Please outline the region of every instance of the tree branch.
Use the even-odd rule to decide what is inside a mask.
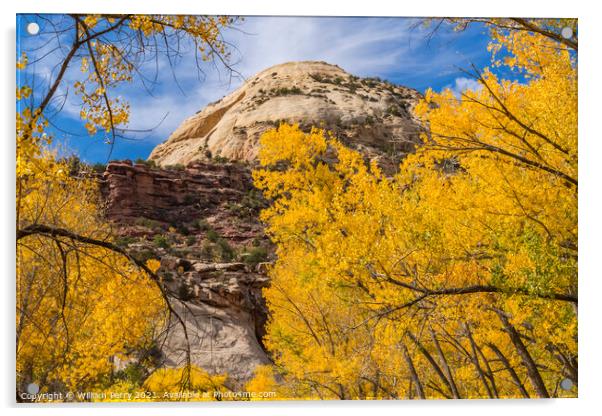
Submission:
[[[169,314],[175,316],[180,325],[182,326],[187,345],[186,358],[187,362],[187,366],[190,366],[191,360],[190,344],[189,337],[185,321],[175,310],[169,298],[171,296],[177,300],[181,300],[177,296],[167,292],[158,275],[154,272],[142,261],[134,257],[122,248],[110,242],[97,239],[81,235],[65,229],[39,224],[33,224],[17,230],[16,241],[30,236],[37,235],[45,236],[54,239],[62,237],[82,243],[104,248],[121,255],[125,257],[145,272],[155,283],[159,289],[166,303]]]

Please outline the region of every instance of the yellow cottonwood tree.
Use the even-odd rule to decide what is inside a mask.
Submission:
[[[156,331],[163,326],[166,316],[163,296],[156,284],[125,255],[112,249],[111,229],[99,218],[96,184],[90,179],[72,177],[66,163],[57,162],[52,154],[42,148],[44,137],[27,134],[27,128],[32,122],[32,114],[27,111],[17,115],[18,130],[17,139],[18,152],[17,169],[17,286],[16,361],[18,388],[33,382],[39,383],[43,392],[61,391],[67,389],[93,387],[106,382],[113,369],[113,360],[116,356],[126,360],[132,354],[150,346]],[[39,122],[37,128],[42,131],[44,122]]]
[[[16,191],[17,292],[16,335],[17,399],[29,383],[39,383],[42,392],[86,391],[103,390],[113,383],[114,361],[138,360],[140,354],[150,349],[159,332],[165,330],[167,321],[179,318],[170,304],[173,294],[168,293],[156,273],[158,261],[141,262],[113,243],[112,229],[100,216],[97,187],[93,179],[80,172],[76,175],[48,149],[53,139],[46,134],[49,112],[57,111],[55,99],[68,68],[78,60],[83,74],[74,86],[82,101],[81,118],[91,135],[102,129],[112,144],[130,119],[128,103],[110,95],[116,86],[132,79],[132,73],[141,74],[139,56],[164,54],[168,60],[179,51],[170,46],[185,38],[192,42],[199,57],[206,60],[217,59],[227,65],[227,48],[221,37],[221,30],[234,22],[230,17],[146,15],[68,15],[55,27],[57,39],[72,35],[70,46],[49,86],[47,93],[38,98],[28,85],[17,85],[17,135]],[[179,370],[187,375],[181,388],[194,381],[191,366]],[[24,53],[17,63],[17,70],[24,70],[29,57]],[[166,51],[157,47],[159,39],[166,44]]]
[[[70,177],[67,164],[54,161],[53,155],[42,152],[36,155],[22,158],[20,163],[24,173],[18,177],[17,213],[19,224],[28,224],[18,230],[17,241],[17,335],[16,356],[18,386],[37,381],[45,392],[91,387],[104,383],[113,370],[113,358],[129,359],[130,355],[150,347],[156,333],[165,324],[166,310],[162,293],[148,275],[122,253],[115,252],[111,247],[111,229],[99,219],[96,184],[90,179]]]
[[[404,160],[396,176],[388,179],[374,163],[367,164],[360,153],[346,148],[331,135],[316,129],[304,134],[297,126],[284,125],[261,136],[260,168],[254,172],[255,183],[273,203],[261,215],[277,248],[278,259],[271,270],[272,286],[264,291],[271,314],[265,343],[273,355],[282,384],[293,391],[322,398],[479,398],[575,396],[576,386],[565,392],[558,386],[565,377],[577,385],[577,156],[576,63],[573,49],[535,31],[506,31],[495,27],[491,47],[501,61],[494,57],[494,65],[506,65],[522,74],[523,81],[502,80],[491,70],[473,74],[483,87],[456,97],[449,91],[428,93],[416,111],[428,128],[423,145]]]

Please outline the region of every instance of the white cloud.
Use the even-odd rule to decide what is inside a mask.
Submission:
[[[242,54],[240,65],[241,71],[245,76],[249,76],[272,65],[294,60],[323,60],[340,66],[349,72],[359,75],[378,75],[383,76],[395,72],[407,72],[418,71],[434,73],[442,68],[436,66],[446,61],[456,63],[462,59],[449,47],[437,49],[437,58],[427,60],[419,59],[425,45],[427,31],[422,27],[415,25],[416,21],[412,19],[388,18],[274,17],[264,18],[249,18],[245,24],[244,29],[248,34],[240,34],[232,39]],[[438,36],[439,41],[450,36],[443,31]]]
[[[483,86],[478,81],[473,78],[460,77],[455,79],[454,85],[449,87],[452,91],[456,97],[460,97],[462,93],[468,90],[475,91],[480,91]]]
[[[179,92],[159,94],[155,96],[150,96],[146,94],[137,94],[128,98],[131,111],[128,129],[135,130],[147,130],[152,129],[152,131],[139,133],[143,136],[151,136],[155,142],[159,142],[167,138],[179,125],[184,120],[203,108],[207,104],[216,99],[215,95],[224,90],[223,85],[210,81],[199,85],[186,92],[186,96]]]

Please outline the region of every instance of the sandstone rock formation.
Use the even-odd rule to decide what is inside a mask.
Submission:
[[[185,272],[183,278],[175,279],[167,283],[168,288],[178,293],[186,302],[175,302],[174,307],[186,323],[189,341],[187,343],[182,326],[174,320],[164,339],[159,341],[163,348],[163,365],[170,367],[179,367],[185,365],[188,348],[190,348],[192,364],[204,369],[212,374],[228,374],[231,383],[239,385],[252,377],[255,367],[270,362],[260,343],[267,313],[260,290],[268,284],[268,278],[256,272],[242,263],[218,264],[207,264],[192,262],[190,270]]]
[[[110,162],[103,176],[101,191],[105,195],[107,217],[124,225],[136,225],[136,221],[143,218],[165,223],[176,227],[202,219],[206,221],[223,236],[234,241],[244,241],[261,235],[262,229],[256,217],[258,207],[248,206],[261,201],[250,200],[254,195],[251,174],[248,168],[240,164],[230,163],[222,164],[197,162],[180,169],[156,169],[144,164],[134,164],[130,161]],[[239,221],[240,216],[244,216],[245,221]]]
[[[269,244],[257,219],[262,200],[253,193],[249,169],[241,164],[218,164],[196,163],[179,170],[158,169],[147,165],[124,161],[109,163],[99,185],[105,200],[105,216],[114,223],[120,244],[125,245],[131,253],[144,259],[155,257],[161,260],[160,274],[170,292],[176,294],[173,305],[180,316],[186,320],[192,363],[213,374],[228,374],[231,385],[239,386],[251,377],[256,366],[270,362],[261,344],[267,312],[261,293],[262,288],[269,284],[262,261],[267,260],[270,249]],[[178,367],[184,365],[187,346],[182,327],[174,320],[163,338],[156,341],[162,352],[157,364],[169,367]]]
[[[291,62],[271,67],[259,73],[234,92],[185,120],[167,140],[154,149],[149,158],[162,166],[181,164],[218,157],[233,160],[253,161],[257,158],[259,136],[265,131],[283,121],[300,123],[301,127],[322,126],[334,131],[339,138],[349,145],[360,149],[369,158],[377,158],[385,168],[390,167],[395,168],[402,154],[411,150],[418,139],[420,127],[411,110],[421,96],[417,91],[383,81],[377,78],[361,78],[348,74],[338,66],[321,62],[309,61],[305,62]]]

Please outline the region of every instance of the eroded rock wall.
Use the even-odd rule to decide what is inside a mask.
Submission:
[[[240,384],[251,377],[256,366],[270,362],[261,344],[267,313],[261,290],[269,284],[265,265],[271,250],[256,216],[263,200],[253,192],[249,167],[239,164],[193,163],[182,169],[162,169],[126,161],[109,163],[100,184],[105,203],[105,215],[113,224],[120,243],[137,256],[161,259],[159,272],[170,292],[175,294],[172,302],[175,309],[186,322],[192,363],[214,374],[228,374],[231,383]],[[161,350],[159,365],[174,367],[183,366],[187,344],[181,325],[174,319],[164,337],[156,340]],[[249,262],[245,255],[254,256]],[[257,256],[258,249],[264,256]]]

